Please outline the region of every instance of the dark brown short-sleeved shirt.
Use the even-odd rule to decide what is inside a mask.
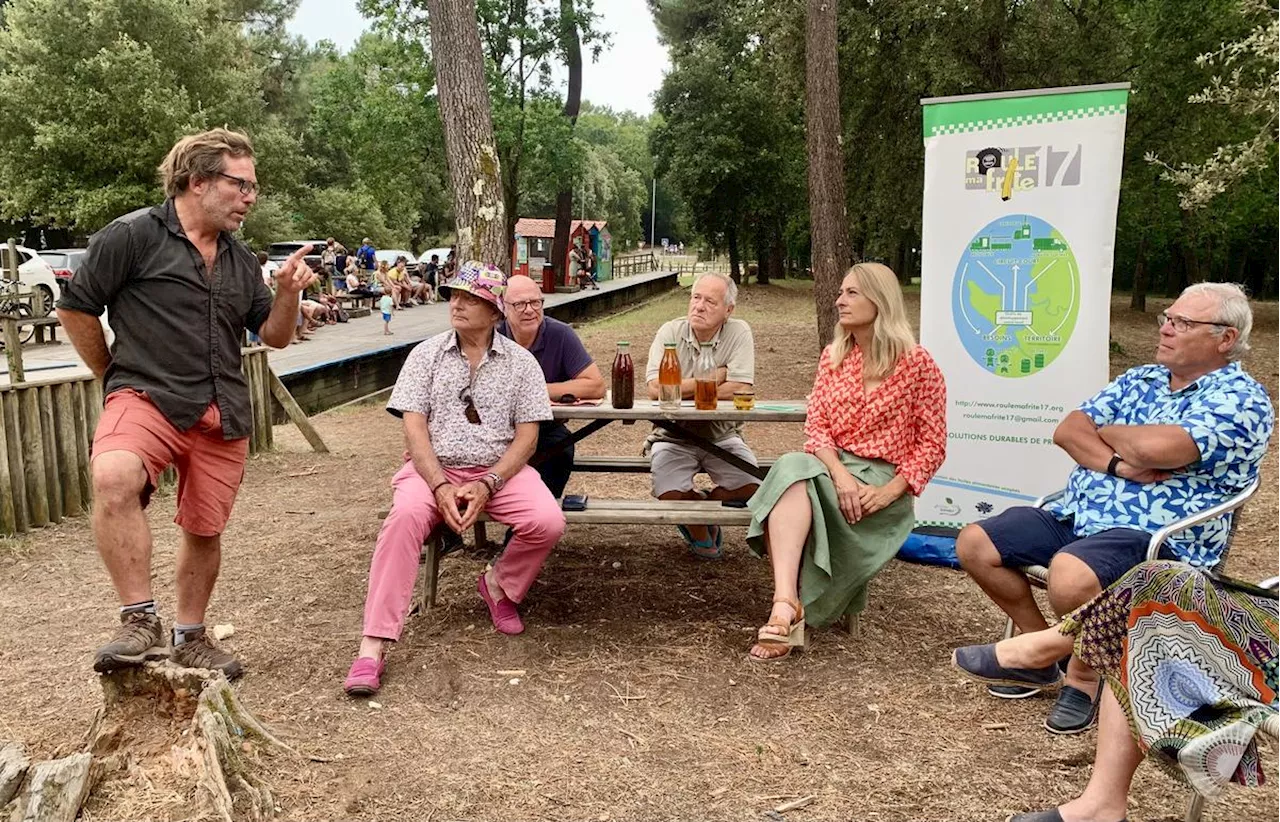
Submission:
[[[105,376],[104,394],[129,387],[145,393],[170,422],[181,431],[195,425],[211,402],[219,404],[225,440],[248,436],[253,428],[248,385],[241,371],[240,345],[244,329],[257,332],[270,313],[273,296],[262,280],[257,260],[247,247],[225,233],[219,235],[213,273],[208,275],[201,255],[185,235],[171,199],[159,206],[138,210],[115,220],[91,237],[86,257],[76,276],[63,291],[58,308],[100,316],[106,308],[115,339],[111,349],[112,360]]]

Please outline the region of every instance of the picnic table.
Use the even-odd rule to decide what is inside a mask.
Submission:
[[[773,461],[760,459],[760,466],[754,466],[689,429],[689,423],[723,420],[741,422],[785,422],[803,424],[806,418],[805,401],[757,401],[750,411],[735,410],[732,401],[720,401],[716,410],[699,411],[688,400],[678,409],[662,409],[656,400],[638,399],[632,408],[615,408],[608,397],[599,404],[552,405],[554,420],[586,422],[554,450],[536,454],[531,463],[547,458],[617,422],[627,425],[645,421],[667,431],[670,435],[718,457],[762,480]],[[664,524],[744,526],[750,523],[751,515],[746,508],[727,506],[712,500],[614,499],[591,497],[583,510],[564,511],[566,521],[571,524]],[[427,538],[422,556],[424,571],[417,607],[424,609],[434,606],[440,559],[459,545],[445,540],[441,526]],[[648,473],[650,459],[646,456],[611,455],[607,456],[575,456],[574,470],[595,473]],[[483,513],[474,529],[478,548],[487,543],[484,524],[490,518]]]

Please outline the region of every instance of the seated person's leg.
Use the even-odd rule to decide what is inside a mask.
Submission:
[[[759,630],[757,641],[749,651],[750,656],[764,660],[777,659],[788,656],[792,646],[786,641],[795,623],[803,621],[799,605],[798,576],[805,546],[812,523],[812,511],[806,482],[795,482],[783,492],[771,510],[765,524],[768,549],[773,575],[773,602],[767,624]],[[780,637],[777,641],[767,640],[765,634]],[[802,626],[799,643],[803,644]]]
[[[703,467],[715,485],[709,495],[710,500],[748,500],[759,487],[760,480],[754,476],[713,455],[706,455],[703,461]],[[720,447],[749,463],[758,467],[758,461],[753,452],[740,437],[732,437],[715,443]]]
[[[1064,615],[1087,603],[1144,559],[1150,537],[1148,533],[1132,529],[1112,529],[1071,542],[1055,555],[1050,565],[1048,592],[1050,603],[1057,614]],[[1086,707],[1085,696],[1092,702],[1098,690],[1098,674],[1073,655],[1066,673],[1066,685],[1047,721],[1048,730],[1060,733],[1082,732],[1093,725],[1092,709]]]
[[[561,498],[572,471],[575,450],[573,445],[569,445],[564,451],[538,464],[535,469],[555,499]],[[572,435],[569,429],[562,422],[553,421],[540,424],[538,440],[535,453],[539,455],[546,453]]]
[[[409,609],[424,541],[440,520],[433,493],[410,461],[393,478],[394,495],[392,507],[380,530],[371,564],[364,616],[363,633],[359,656],[379,660],[383,654],[385,641],[398,641]]]
[[[1016,506],[988,519],[968,525],[958,535],[956,545],[958,558],[963,569],[1012,620],[1020,631],[1026,633],[1042,630],[1048,626],[1032,595],[1030,585],[1018,568],[1029,565],[1048,565],[1058,550],[1075,539],[1070,527],[1045,511],[1026,506]]]
[[[1049,822],[1060,819],[1064,822],[1121,822],[1126,818],[1127,798],[1133,776],[1143,757],[1131,734],[1128,721],[1120,704],[1109,688],[1104,688],[1100,701],[1096,755],[1089,781],[1081,795],[1056,809],[1016,815],[1009,822]]]
[[[651,450],[652,495],[661,500],[698,500],[704,497],[693,488],[693,479],[700,466],[699,449],[684,444],[664,440],[653,443]],[[701,525],[678,526],[693,549],[714,550],[713,534],[707,526]]]
[[[517,604],[522,601],[535,580],[546,558],[562,536],[565,528],[565,519],[555,499],[535,471],[526,465],[487,503],[486,510],[494,519],[513,528],[513,538],[492,569],[482,576],[481,582],[494,602],[489,606],[496,626],[505,633],[518,633],[523,627],[513,609],[508,613],[515,617],[514,630],[507,630],[499,624],[502,613],[498,607],[505,600]]]

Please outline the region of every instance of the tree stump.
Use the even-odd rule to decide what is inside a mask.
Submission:
[[[73,822],[95,787],[103,787],[102,796],[93,793],[92,801],[102,800],[107,816],[128,792],[119,785],[137,781],[154,789],[159,782],[172,808],[185,807],[192,798],[210,815],[225,822],[268,819],[277,811],[269,786],[259,774],[263,753],[284,752],[298,757],[295,750],[278,739],[243,706],[221,672],[177,667],[164,661],[102,675],[103,702],[86,736],[86,751],[57,760],[30,765],[19,746],[0,743],[0,817],[27,822]]]

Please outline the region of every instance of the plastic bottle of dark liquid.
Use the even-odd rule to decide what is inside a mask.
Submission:
[[[621,341],[617,345],[617,351],[612,368],[612,404],[614,408],[623,409],[633,408],[634,402],[634,367],[631,355],[629,342]]]

